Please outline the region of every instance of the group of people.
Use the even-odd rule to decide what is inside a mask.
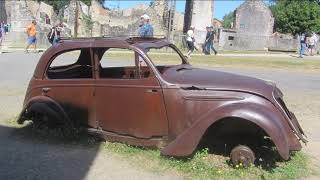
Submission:
[[[27,34],[27,45],[25,51],[27,54],[29,51],[29,49],[32,45],[34,49],[34,51],[36,51],[37,39],[36,34],[37,36],[37,32],[36,27],[37,23],[34,19],[31,24],[27,26],[26,30]],[[64,27],[63,23],[59,22],[59,23],[51,28],[47,35],[47,38],[50,44],[54,45],[58,43],[59,42],[61,38],[61,34],[64,29]]]
[[[319,40],[319,36],[315,33],[314,32],[310,34],[312,35],[307,35],[306,33],[302,33],[299,38],[300,40],[300,46],[299,57],[302,58],[303,58],[303,56],[306,52],[307,49],[309,53],[309,55],[313,56],[317,51]]]
[[[216,49],[214,48],[215,34],[213,26],[207,26],[206,28],[207,32],[205,41],[204,42],[202,47],[202,51],[205,55],[209,55],[211,54],[211,50],[213,51],[215,55],[218,53]],[[189,58],[193,52],[195,50],[199,51],[199,49],[196,44],[196,39],[195,41],[194,33],[195,29],[194,26],[191,26],[187,33],[186,41],[188,49],[187,57]]]

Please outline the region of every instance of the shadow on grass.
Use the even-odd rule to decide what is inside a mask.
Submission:
[[[59,131],[46,129],[37,130],[33,128],[32,124],[27,125],[19,128],[0,126],[0,179],[67,179],[85,179],[86,176],[96,156],[100,146],[100,141],[93,138],[85,133],[81,132],[77,138],[66,138],[60,135]]]

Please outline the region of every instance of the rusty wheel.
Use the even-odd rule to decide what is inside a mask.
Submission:
[[[231,152],[230,155],[231,161],[234,166],[241,165],[244,167],[248,167],[252,164],[254,163],[255,159],[255,155],[253,151],[247,146],[243,145],[239,145],[235,147],[234,147]]]

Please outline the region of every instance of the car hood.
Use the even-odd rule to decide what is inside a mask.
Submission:
[[[269,99],[272,98],[272,93],[275,87],[275,84],[270,82],[255,78],[246,76],[240,75],[224,72],[212,70],[198,68],[194,68],[189,66],[181,66],[179,67],[174,67],[169,69],[163,73],[163,78],[170,83],[179,84],[182,88],[215,90],[219,90],[238,91],[251,93],[259,95]]]

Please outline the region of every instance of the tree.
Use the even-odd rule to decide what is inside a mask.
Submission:
[[[305,32],[309,33],[313,31],[320,33],[320,4],[319,0],[299,1],[301,0],[282,0],[277,2],[270,6],[272,11],[275,18],[275,30],[282,33],[290,33],[294,35],[300,33]]]
[[[55,12],[59,12],[59,10],[64,9],[66,5],[68,5],[70,2],[70,0],[38,0],[38,2],[45,2],[47,4],[51,5],[53,8]],[[91,5],[91,0],[79,0],[89,6]],[[98,0],[99,3],[102,4],[104,3],[104,0]]]
[[[227,14],[223,16],[223,21],[222,19],[223,24],[223,27],[226,28],[231,28],[231,24],[233,24],[235,17],[234,11],[230,12]]]
[[[60,9],[64,9],[64,7],[70,3],[70,0],[53,0],[55,1],[51,0],[38,0],[38,2],[43,2],[47,4],[52,6],[55,12],[59,12]]]

